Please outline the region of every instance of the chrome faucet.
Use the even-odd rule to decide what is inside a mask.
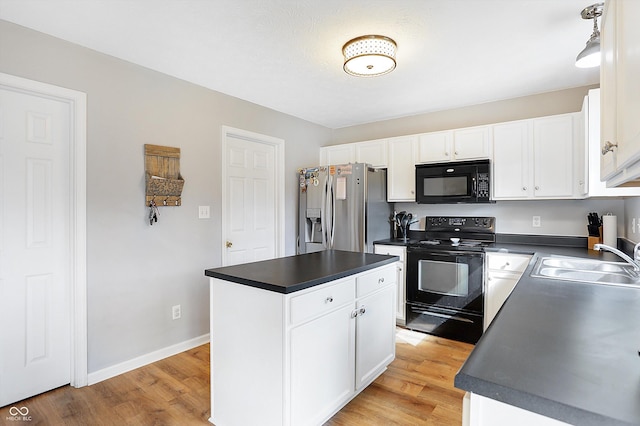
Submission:
[[[595,244],[593,248],[597,251],[604,250],[609,251],[617,255],[623,259],[629,264],[631,265],[636,272],[640,271],[640,267],[638,261],[640,257],[640,253],[638,250],[640,247],[640,242],[634,248],[634,254],[635,260],[616,248],[603,244]]]

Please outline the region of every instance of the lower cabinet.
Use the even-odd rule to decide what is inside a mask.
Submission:
[[[531,255],[504,253],[486,253],[486,260],[487,267],[486,271],[485,302],[484,330],[486,330],[508,297],[527,267],[531,259]]]
[[[519,426],[569,426],[569,424],[564,422],[495,400],[472,393],[466,392],[464,404],[465,402],[467,412],[463,414],[463,419],[462,426],[512,426],[516,424]]]
[[[405,276],[406,266],[406,247],[393,245],[380,245],[376,244],[374,247],[374,253],[377,254],[393,255],[399,257],[399,261],[396,263],[397,267],[397,274],[396,278],[397,286],[397,297],[396,320],[397,324],[404,326],[406,323],[406,316],[405,312],[406,304],[406,280]]]
[[[219,426],[256,424],[265,425],[321,425],[381,374],[395,357],[396,265],[391,264],[287,295],[211,278],[211,380],[212,422]]]

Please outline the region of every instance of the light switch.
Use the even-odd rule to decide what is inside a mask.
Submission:
[[[210,218],[210,206],[199,206],[199,219],[206,219]]]

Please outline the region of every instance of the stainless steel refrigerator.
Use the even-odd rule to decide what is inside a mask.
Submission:
[[[389,238],[391,233],[389,220],[391,215],[392,207],[387,201],[386,186],[386,169],[375,169],[364,163],[349,164],[314,167],[299,170],[299,207],[298,230],[298,254],[308,253],[331,249],[373,253],[373,241]]]

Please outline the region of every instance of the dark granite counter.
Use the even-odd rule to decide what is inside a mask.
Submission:
[[[535,262],[534,258],[508,299],[455,378],[455,387],[572,424],[581,425],[640,425],[640,289],[535,278],[528,276]]]
[[[334,250],[328,250],[319,252],[285,257],[250,263],[205,270],[205,275],[241,284],[286,294],[301,290],[398,261],[398,256],[393,256]]]

